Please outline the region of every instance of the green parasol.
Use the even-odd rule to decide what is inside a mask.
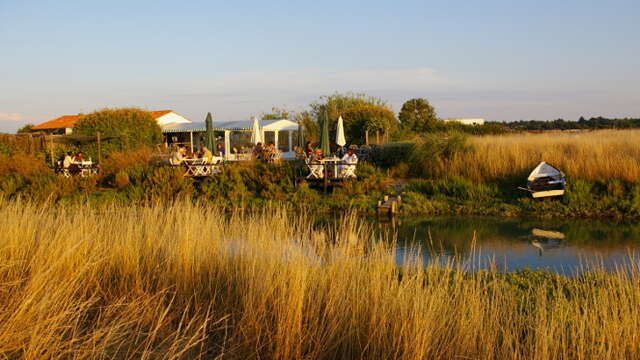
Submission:
[[[331,155],[330,151],[329,138],[329,123],[327,114],[325,113],[324,121],[322,122],[321,141],[321,149],[324,157],[325,156],[326,157]]]
[[[206,127],[205,140],[206,146],[210,151],[215,152],[215,137],[213,127],[213,121],[212,116],[210,112],[208,112],[207,115],[205,122]]]

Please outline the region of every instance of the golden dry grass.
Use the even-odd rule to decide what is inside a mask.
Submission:
[[[640,278],[636,267],[619,274],[593,276],[597,281],[576,281],[555,277],[539,286],[534,282],[514,285],[496,271],[473,275],[460,270],[412,263],[402,268],[395,267],[393,244],[373,241],[369,230],[350,217],[333,228],[313,229],[304,215],[293,218],[275,208],[256,215],[236,213],[224,218],[218,209],[185,203],[168,206],[132,207],[55,207],[4,201],[0,208],[0,358],[169,358],[227,358],[332,359],[336,358],[473,359],[596,359],[637,358],[640,354]]]
[[[561,169],[567,176],[592,180],[616,179],[635,182],[640,180],[640,130],[602,130],[598,131],[569,133],[550,132],[546,133],[525,133],[479,137],[472,137],[471,142],[476,150],[471,153],[457,156],[449,165],[448,174],[457,174],[478,181],[500,179],[512,176],[520,176],[528,174],[540,161],[546,161]]]

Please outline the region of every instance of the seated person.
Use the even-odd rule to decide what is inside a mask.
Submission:
[[[356,154],[355,153],[355,148],[353,147],[349,147],[346,154],[341,159],[343,163],[350,164],[356,164],[358,160],[358,158]]]
[[[82,152],[77,152],[73,160],[74,162],[78,162],[80,163],[84,161],[84,156]]]
[[[257,159],[261,159],[262,157],[263,149],[262,144],[263,143],[259,142],[255,145],[253,153],[255,158]]]
[[[323,157],[322,150],[318,148],[311,152],[309,159],[310,162],[317,162],[323,159]]]
[[[184,147],[179,147],[172,155],[170,161],[172,165],[178,165],[182,164],[185,158],[186,150]]]
[[[276,161],[280,159],[280,153],[273,142],[270,142],[268,146],[267,147],[267,155],[269,155],[265,157],[266,160],[270,162]]]
[[[307,157],[310,156],[315,152],[312,145],[311,141],[307,141],[304,148],[304,151]]]
[[[342,176],[347,169],[353,169],[357,163],[358,162],[358,158],[356,154],[355,153],[355,145],[354,147],[353,145],[348,148],[347,153],[342,157],[341,161],[341,165],[338,166],[338,173]]]
[[[218,156],[224,156],[225,152],[225,150],[222,144],[216,144],[216,152]]]
[[[72,165],[73,161],[72,152],[67,152],[62,163],[63,167],[63,168],[67,169]]]
[[[204,161],[205,164],[212,164],[213,162],[213,155],[209,149],[207,147],[203,146],[201,148],[201,157]]]

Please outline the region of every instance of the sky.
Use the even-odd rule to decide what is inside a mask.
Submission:
[[[0,131],[12,132],[24,124],[44,122],[65,114],[86,113],[106,107],[132,106],[150,110],[171,109],[195,121],[203,121],[207,111],[219,120],[239,120],[270,111],[273,106],[301,112],[323,95],[349,91],[382,97],[398,112],[405,100],[421,96],[431,102],[440,117],[480,117],[496,121],[531,119],[550,120],[560,118],[575,120],[581,116],[640,117],[640,1],[420,1],[240,1],[146,1],[0,0]]]

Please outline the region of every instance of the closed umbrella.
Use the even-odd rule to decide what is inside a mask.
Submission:
[[[206,118],[205,122],[206,128],[205,139],[206,147],[211,151],[215,151],[215,137],[213,127],[213,120],[212,116],[210,112],[208,112]]]
[[[328,118],[325,113],[325,118],[322,124],[321,139],[321,151],[322,149],[323,156],[330,156],[329,134],[329,129]]]
[[[341,116],[338,119],[337,123],[336,140],[336,144],[341,147],[342,147],[346,145],[346,141],[344,133],[343,124],[343,120]]]
[[[253,117],[252,132],[251,138],[251,142],[255,145],[255,144],[263,142],[261,134],[259,121],[257,117]]]

